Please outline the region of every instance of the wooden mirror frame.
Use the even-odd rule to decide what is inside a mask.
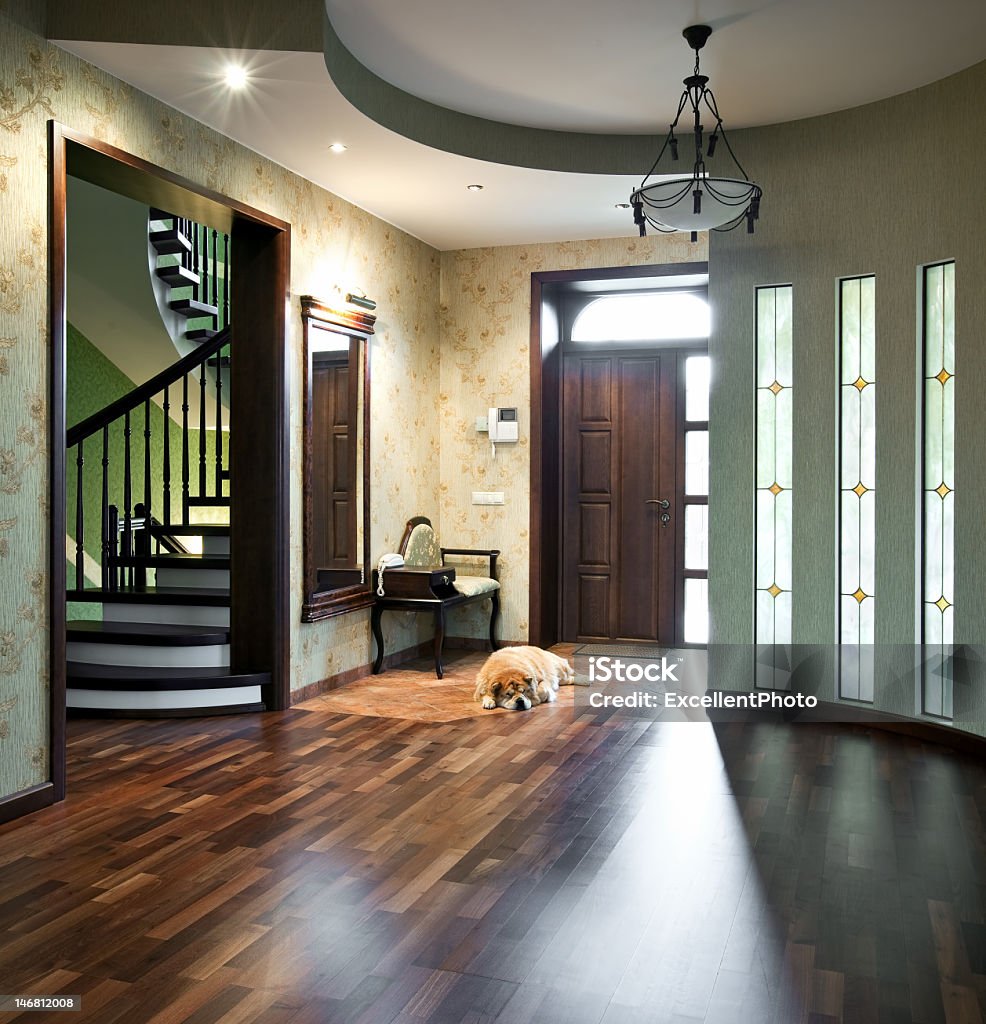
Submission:
[[[371,606],[374,600],[370,582],[370,339],[376,317],[365,312],[333,309],[312,296],[304,295],[300,297],[304,347],[303,486],[304,594],[301,618],[303,622],[315,622]],[[319,590],[319,566],[315,564],[313,525],[314,510],[311,482],[313,467],[312,391],[313,373],[313,354],[311,340],[313,324],[349,339],[350,345],[356,344],[362,367],[362,375],[359,382],[362,388],[362,458],[357,457],[357,471],[362,468],[362,502],[356,513],[362,516],[362,567],[362,581],[325,590]]]

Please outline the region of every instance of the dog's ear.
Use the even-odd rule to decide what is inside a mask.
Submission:
[[[494,696],[498,696],[503,687],[503,683],[500,679],[491,684],[490,689],[490,693]]]

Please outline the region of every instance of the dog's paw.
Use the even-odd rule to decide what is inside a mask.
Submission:
[[[482,701],[482,707],[487,710],[496,709],[496,702],[492,696],[486,695]]]

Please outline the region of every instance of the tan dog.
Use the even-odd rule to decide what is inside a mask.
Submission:
[[[520,646],[501,649],[490,656],[478,673],[474,697],[486,710],[501,707],[512,710],[527,710],[541,703],[550,703],[556,701],[558,686],[574,684],[574,671],[564,658],[536,647]]]

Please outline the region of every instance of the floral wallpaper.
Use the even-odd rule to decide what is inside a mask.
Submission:
[[[693,245],[685,235],[665,235],[474,249],[442,253],[441,271],[441,384],[440,388],[441,466],[439,537],[445,547],[499,548],[498,573],[501,583],[501,637],[506,640],[528,640],[530,473],[530,274],[543,271],[702,261],[708,258],[706,235]],[[491,406],[518,406],[521,436],[518,445],[499,445],[494,460],[486,434],[475,431],[475,420]],[[456,611],[449,621],[449,634],[481,638],[488,632],[489,605],[479,601]],[[473,490],[504,491],[503,506],[473,506],[470,499]],[[485,574],[483,561],[473,571]]]

